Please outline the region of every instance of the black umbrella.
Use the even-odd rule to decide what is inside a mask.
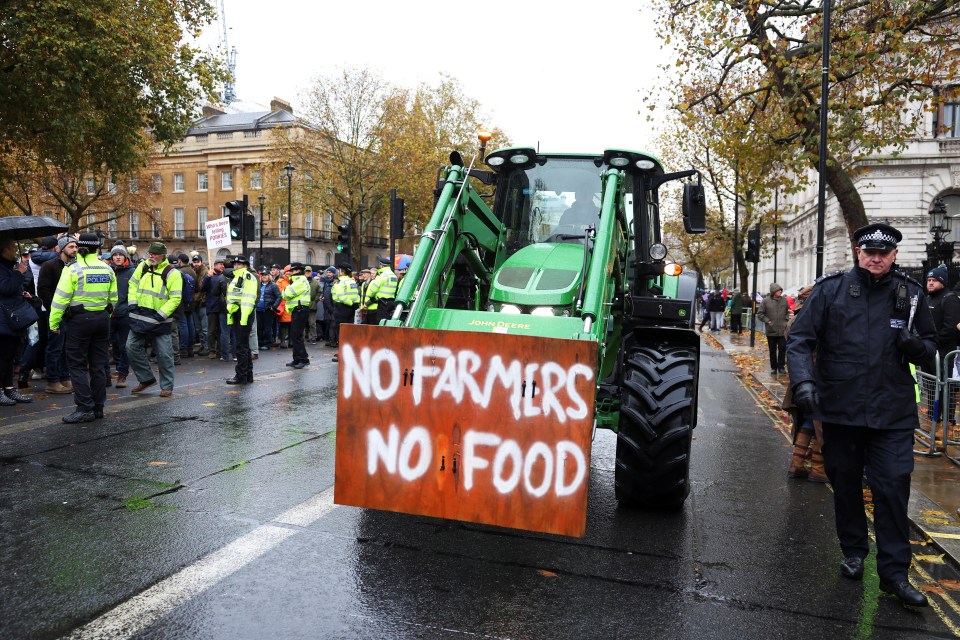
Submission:
[[[59,234],[68,231],[68,225],[48,216],[9,216],[0,218],[0,238],[4,239],[13,238],[17,240],[23,240]]]

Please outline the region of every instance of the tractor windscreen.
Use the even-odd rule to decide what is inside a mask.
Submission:
[[[533,243],[575,241],[583,236],[587,228],[598,224],[601,199],[601,185],[600,172],[591,159],[547,159],[544,164],[514,171],[507,179],[501,219],[506,223],[506,243],[510,253]]]

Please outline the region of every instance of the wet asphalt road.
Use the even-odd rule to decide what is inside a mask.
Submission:
[[[960,617],[956,591],[930,594],[936,607],[910,611],[879,593],[872,555],[864,584],[839,578],[830,493],[827,486],[786,479],[787,441],[739,378],[729,356],[705,345],[701,367],[700,424],[694,436],[691,497],[677,513],[649,513],[619,509],[613,496],[614,435],[598,431],[592,455],[587,535],[579,540],[332,505],[337,374],[328,349],[310,348],[314,365],[299,372],[283,367],[287,350],[264,352],[256,363],[257,384],[239,390],[222,384],[230,365],[202,359],[180,366],[174,398],[158,399],[156,387],[139,399],[113,389],[105,420],[73,427],[59,423],[70,397],[51,397],[0,415],[0,612],[0,637],[218,638],[956,638]],[[959,579],[954,569],[927,557],[912,577],[919,584]]]

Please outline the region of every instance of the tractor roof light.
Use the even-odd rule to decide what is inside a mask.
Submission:
[[[603,154],[602,159],[602,163],[614,168],[620,169],[624,169],[632,165],[638,169],[645,171],[656,169],[659,164],[656,158],[648,153],[623,149],[606,149]]]
[[[681,274],[683,270],[682,266],[678,264],[674,263],[669,263],[664,266],[664,274],[670,276],[677,276]]]
[[[496,169],[503,167],[507,163],[522,168],[526,168],[533,165],[537,160],[537,154],[535,150],[531,148],[504,148],[491,153],[483,160],[487,165]]]

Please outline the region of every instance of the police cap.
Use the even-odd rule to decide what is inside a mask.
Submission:
[[[305,269],[305,265],[303,263],[299,262],[293,262],[289,265],[289,269],[292,271],[297,270],[302,271]]]
[[[862,249],[868,249],[884,251],[890,251],[897,248],[897,243],[902,240],[902,233],[895,228],[885,223],[874,223],[857,229],[854,233],[854,242]]]
[[[337,268],[340,270],[348,273],[352,273],[353,272],[353,268],[351,264],[345,262],[337,264]]]
[[[96,249],[100,247],[101,243],[99,236],[95,233],[80,233],[76,241],[78,247],[83,247],[91,249]]]
[[[233,263],[241,263],[249,265],[249,258],[245,256],[241,255],[235,255],[231,258]]]
[[[379,257],[378,260],[379,265],[383,266],[387,266],[391,264],[390,258],[388,257]]]

